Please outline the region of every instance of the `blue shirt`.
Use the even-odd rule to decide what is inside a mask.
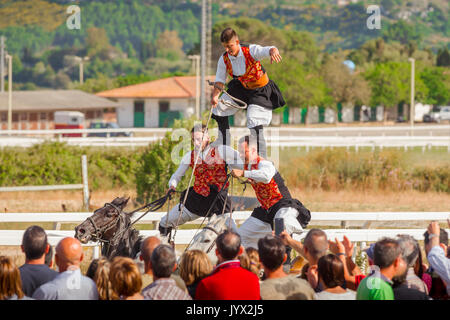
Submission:
[[[427,258],[430,265],[433,269],[445,283],[447,287],[447,293],[450,294],[450,259],[447,258],[443,249],[439,246],[434,246],[428,254]]]
[[[31,297],[38,300],[98,300],[98,293],[96,285],[93,280],[81,274],[80,268],[73,270],[68,270],[59,274],[55,279],[39,287]]]
[[[25,295],[31,297],[34,293],[37,288],[46,283],[54,279],[58,276],[58,272],[54,271],[44,264],[24,264],[19,268],[22,284],[22,289]]]

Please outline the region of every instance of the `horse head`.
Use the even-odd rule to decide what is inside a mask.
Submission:
[[[75,228],[75,236],[80,242],[84,244],[91,240],[93,241],[97,241],[101,240],[108,241],[112,238],[121,224],[130,220],[129,215],[123,213],[123,210],[130,198],[126,198],[116,197],[111,203],[107,203],[101,208],[95,210],[93,215],[89,217],[82,223]]]

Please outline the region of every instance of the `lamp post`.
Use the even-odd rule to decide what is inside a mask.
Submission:
[[[80,84],[81,86],[84,82],[84,61],[88,61],[90,57],[86,56],[82,58],[77,56],[76,58],[80,63],[79,76]]]
[[[200,119],[200,71],[200,55],[191,55],[187,57],[192,60],[193,60],[195,66],[196,74],[196,95],[195,112],[197,119]]]
[[[410,117],[411,133],[412,135],[412,129],[414,125],[415,109],[415,103],[414,98],[415,92],[414,94],[415,88],[415,84],[414,80],[415,76],[415,60],[416,59],[412,58],[407,59],[411,62],[411,88],[410,107]]]
[[[11,130],[12,128],[12,81],[12,56],[8,54],[6,57],[8,60],[8,130]]]

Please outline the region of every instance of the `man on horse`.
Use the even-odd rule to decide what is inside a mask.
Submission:
[[[181,193],[180,199],[180,203],[173,208],[168,214],[161,218],[159,226],[159,230],[162,236],[168,235],[172,228],[207,215],[227,213],[231,213],[231,199],[227,197],[228,188],[229,184],[227,174],[227,165],[234,166],[240,161],[238,153],[226,150],[224,145],[210,142],[209,134],[205,125],[200,126],[196,125],[191,132],[191,136],[194,146],[194,150],[184,155],[178,168],[171,177],[168,184],[169,188],[168,192],[175,189],[189,167],[193,168],[195,179],[193,186]],[[186,192],[189,192],[185,202],[184,200]],[[198,154],[198,160],[195,166],[195,163]],[[236,229],[234,222],[232,228]]]
[[[272,117],[272,110],[285,105],[285,102],[278,87],[268,76],[261,64],[259,60],[267,57],[271,57],[271,62],[281,62],[281,57],[277,48],[273,46],[264,47],[254,44],[247,45],[241,44],[235,31],[231,28],[226,28],[221,34],[221,42],[226,51],[220,58],[218,62],[214,89],[211,98],[211,103],[214,108],[212,118],[217,121],[222,138],[223,144],[229,145],[230,141],[229,132],[229,122],[228,117],[236,113],[238,109],[232,106],[233,100],[229,95],[244,102],[248,105],[247,112],[247,125],[251,132],[251,135],[255,137],[257,141],[258,152],[261,156],[266,157],[266,146],[263,134],[263,127],[270,124]],[[223,93],[219,101],[219,95],[223,91],[227,76],[227,73],[232,79],[228,84],[228,90]],[[224,104],[222,100],[229,102]]]
[[[310,211],[304,207],[300,201],[292,197],[280,174],[276,169],[272,162],[266,160],[258,155],[255,140],[250,136],[244,136],[238,141],[239,152],[240,156],[244,162],[243,170],[239,169],[233,169],[231,174],[235,177],[243,177],[247,178],[254,190],[260,206],[254,209],[251,215],[240,227],[238,231],[242,239],[242,243],[244,247],[252,247],[257,248],[258,239],[272,233],[273,222],[275,218],[283,218],[286,231],[290,234],[303,232],[303,230],[310,221]]]

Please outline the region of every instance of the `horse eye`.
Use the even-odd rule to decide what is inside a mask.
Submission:
[[[207,239],[205,239],[204,242],[207,243],[211,242],[211,240]]]

